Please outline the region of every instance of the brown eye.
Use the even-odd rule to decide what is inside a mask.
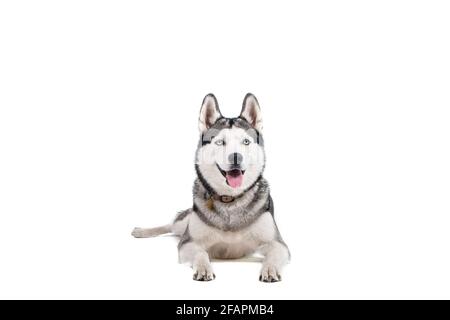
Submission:
[[[244,145],[249,145],[251,143],[249,139],[244,139],[243,142]]]

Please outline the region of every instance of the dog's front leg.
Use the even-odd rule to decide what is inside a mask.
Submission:
[[[199,281],[209,281],[215,279],[215,275],[213,272],[209,257],[208,252],[199,245],[194,242],[186,242],[188,243],[181,244],[179,248],[179,258],[181,263],[189,263],[192,267],[194,272],[193,279]]]
[[[263,282],[274,282],[281,281],[281,270],[284,265],[288,263],[290,254],[288,249],[286,245],[278,241],[274,240],[265,245],[262,251],[266,258],[263,260],[262,267],[259,280]]]

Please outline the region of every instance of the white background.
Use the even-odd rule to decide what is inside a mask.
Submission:
[[[1,1],[0,12],[0,298],[235,298],[239,299],[392,298],[450,298],[450,123],[450,7],[447,1],[148,1]],[[190,207],[194,157],[198,137],[197,116],[204,94],[215,92],[225,116],[236,116],[247,91],[253,92],[259,99],[264,117],[267,158],[266,178],[270,181],[278,225],[292,253],[292,263],[286,267],[282,283],[266,284],[258,282],[259,263],[249,262],[214,263],[217,280],[206,284],[192,281],[190,268],[178,264],[175,238],[134,239],[129,235],[134,226],[155,226],[169,222],[178,210]]]

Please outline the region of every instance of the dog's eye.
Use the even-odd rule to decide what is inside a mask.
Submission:
[[[249,145],[251,143],[249,139],[244,139],[243,142],[244,145]]]
[[[225,144],[224,140],[222,139],[220,139],[216,141],[215,142],[216,145],[221,146]]]

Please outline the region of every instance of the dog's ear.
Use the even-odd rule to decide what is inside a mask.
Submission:
[[[259,131],[261,131],[263,126],[261,112],[258,101],[254,95],[248,92],[244,99],[242,109],[240,116],[241,117],[248,121],[253,127]]]
[[[199,129],[201,133],[202,133],[209,129],[218,119],[222,117],[218,104],[216,97],[212,93],[207,94],[203,100],[199,118]]]

